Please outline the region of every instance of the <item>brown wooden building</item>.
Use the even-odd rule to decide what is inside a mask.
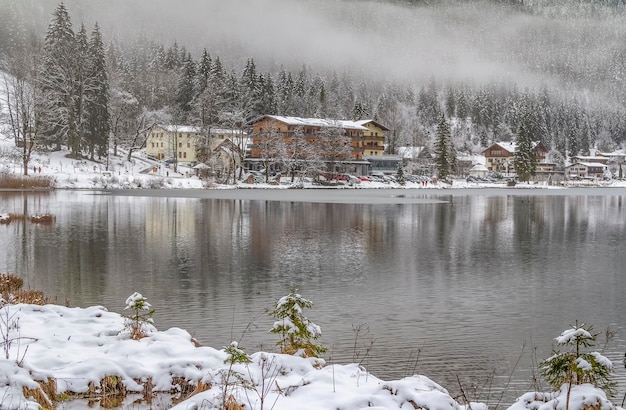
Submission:
[[[265,115],[254,121],[252,125],[252,144],[250,154],[250,158],[259,158],[261,155],[262,140],[270,135],[282,138],[285,144],[289,144],[293,138],[304,138],[308,143],[313,144],[318,143],[324,131],[331,128],[335,128],[342,131],[343,135],[349,138],[351,150],[350,149],[352,160],[362,160],[363,154],[363,137],[368,128],[354,121],[293,117],[270,115]]]
[[[506,176],[507,175],[515,172],[514,167],[514,158],[517,144],[509,142],[497,142],[488,147],[482,152],[485,157],[485,165],[489,171],[497,172]],[[545,164],[546,156],[548,150],[543,142],[540,141],[533,143],[536,153],[537,163]]]

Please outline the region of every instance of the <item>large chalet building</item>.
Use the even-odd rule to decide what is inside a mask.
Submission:
[[[510,142],[497,142],[485,149],[482,153],[485,158],[485,165],[489,172],[497,172],[504,176],[510,176],[515,173],[514,164],[515,153],[517,144]],[[555,164],[547,163],[546,158],[548,150],[542,141],[533,143],[536,154],[537,168],[537,172],[552,172],[556,168]]]
[[[381,156],[384,150],[385,134],[388,128],[373,120],[361,120],[357,121],[310,118],[270,115],[265,115],[253,121],[252,126],[250,155],[246,160],[250,169],[254,169],[261,166],[260,158],[262,157],[262,140],[270,135],[283,139],[286,144],[290,143],[293,138],[302,138],[311,144],[318,144],[325,131],[331,128],[339,129],[348,142],[349,157],[342,160],[340,165],[342,169],[337,171],[347,172],[359,175],[367,175],[371,165],[363,156]],[[319,147],[324,150],[323,146]]]

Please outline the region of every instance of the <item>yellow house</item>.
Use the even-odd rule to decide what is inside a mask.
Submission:
[[[196,160],[196,148],[199,138],[202,136],[201,131],[198,127],[182,125],[157,125],[149,133],[146,142],[146,154],[159,160],[176,159],[177,162],[192,162]]]
[[[197,148],[204,145],[211,151],[227,140],[236,141],[241,136],[241,132],[236,130],[212,128],[203,132],[200,127],[185,125],[157,125],[149,132],[146,144],[146,154],[158,160],[176,159],[177,162],[197,162]],[[206,136],[208,132],[209,137]]]
[[[367,130],[363,132],[363,157],[376,156],[382,156],[384,151],[385,136],[384,133],[389,130],[387,127],[373,120],[360,120],[355,122],[358,124],[367,128]]]

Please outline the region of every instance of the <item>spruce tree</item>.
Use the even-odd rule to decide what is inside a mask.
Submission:
[[[520,181],[529,181],[531,177],[535,174],[537,162],[536,156],[535,145],[533,141],[534,135],[531,133],[534,128],[532,114],[531,116],[530,108],[527,107],[522,114],[522,119],[517,138],[517,143],[514,158],[514,166],[517,177]]]
[[[67,143],[71,150],[76,156],[80,156],[83,147],[85,147],[89,138],[86,128],[87,120],[86,105],[89,97],[90,87],[88,83],[90,59],[88,39],[86,29],[82,23],[76,35],[76,51],[77,55],[75,69],[74,102],[76,125],[77,131]]]
[[[186,57],[182,67],[182,71],[179,76],[176,97],[178,120],[179,122],[184,123],[188,121],[189,115],[192,109],[192,102],[195,96],[196,86],[195,88],[196,68],[195,63],[189,53]]]
[[[100,157],[108,154],[108,148],[110,128],[109,95],[109,88],[110,90],[104,46],[98,24],[96,23],[90,37],[89,48],[89,63],[87,95],[85,108],[87,123],[85,128],[87,132],[88,138],[86,142],[90,157],[93,161],[96,152]]]
[[[43,59],[42,68],[39,77],[40,98],[37,105],[37,115],[41,125],[46,143],[55,145],[57,150],[61,148],[61,144],[66,143],[73,149],[78,148],[75,143],[78,137],[75,104],[76,56],[76,45],[75,36],[69,16],[64,4],[60,3],[55,10],[47,31],[44,42]]]
[[[280,346],[282,353],[293,354],[298,352],[305,357],[318,357],[328,349],[323,346],[315,342],[321,335],[321,328],[304,316],[304,310],[312,307],[314,303],[297,293],[297,288],[292,287],[289,295],[280,298],[274,305],[274,309],[268,314],[276,320],[269,332],[280,335],[280,341],[276,344]]]
[[[540,363],[540,372],[553,389],[557,390],[567,385],[569,393],[572,385],[589,384],[603,390],[610,396],[614,395],[616,384],[612,379],[613,365],[610,360],[597,351],[588,351],[596,345],[597,333],[592,333],[593,330],[591,326],[586,327],[577,323],[565,331],[555,339],[559,346],[569,348],[569,352],[554,351],[553,355]]]
[[[437,124],[434,152],[435,165],[439,179],[446,180],[454,171],[456,167],[456,150],[455,150],[451,140],[451,134],[449,125],[442,113],[438,126]]]

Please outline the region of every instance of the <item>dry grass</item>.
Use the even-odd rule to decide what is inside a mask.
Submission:
[[[11,189],[40,188],[51,189],[55,187],[54,179],[46,176],[26,176],[7,173],[2,173],[0,176],[0,188]]]
[[[23,279],[13,274],[0,274],[0,297],[9,304],[24,303],[40,305],[44,305],[50,302],[49,298],[46,297],[42,291],[34,290],[23,290]]]
[[[227,399],[225,403],[225,410],[244,410],[244,405],[239,404],[236,400],[231,394]]]
[[[45,381],[38,381],[39,387],[35,389],[30,389],[23,386],[23,393],[26,398],[31,398],[37,402],[44,410],[52,409],[56,408],[53,403],[57,400],[56,389],[56,381],[50,378]]]

